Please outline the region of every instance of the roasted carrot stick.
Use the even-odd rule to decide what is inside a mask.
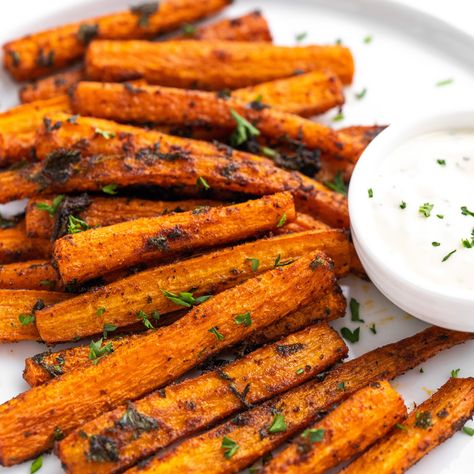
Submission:
[[[35,312],[47,305],[53,304],[66,299],[68,295],[57,292],[29,290],[16,290],[0,289],[0,342],[15,342],[25,340],[41,340],[36,328],[35,321]]]
[[[308,473],[320,474],[361,452],[388,432],[392,427],[406,416],[406,408],[400,395],[392,388],[388,382],[373,382],[369,385],[357,391],[319,422],[307,429],[294,441],[286,448],[275,456],[264,468],[262,472],[266,474],[299,473],[303,474]]]
[[[245,339],[251,333],[267,326],[280,318],[322,296],[329,291],[334,283],[334,274],[329,260],[321,252],[314,252],[290,265],[269,271],[240,285],[225,291],[189,311],[185,316],[169,326],[153,331],[102,359],[98,363],[64,375],[41,386],[35,387],[0,406],[0,462],[4,465],[15,464],[31,457],[51,447],[53,440],[52,434],[57,427],[65,434],[104,411],[125,402],[139,397],[170,382],[214,354]],[[248,311],[252,320],[250,325],[240,324],[234,320]]]
[[[0,288],[5,289],[45,290],[55,291],[61,289],[61,285],[59,275],[50,262],[46,260],[30,260],[30,261],[0,265]]]
[[[343,364],[328,373],[323,381],[314,380],[309,382],[246,412],[245,423],[238,425],[229,421],[201,435],[186,441],[175,451],[152,459],[145,465],[138,466],[129,470],[130,474],[143,474],[163,472],[182,472],[184,465],[187,473],[201,472],[226,474],[237,472],[278,446],[293,435],[308,427],[319,415],[367,384],[382,379],[392,379],[445,349],[474,337],[472,334],[454,332],[439,328],[432,327],[414,336],[375,350]],[[240,447],[231,459],[226,456],[222,444],[224,435]]]
[[[29,104],[20,105],[0,114],[0,167],[23,160],[33,160],[35,156],[34,150],[35,134],[36,130],[43,122],[46,115],[57,112],[70,112],[69,99],[65,96],[60,96],[51,99],[33,102]]]
[[[244,239],[278,228],[295,219],[295,212],[293,199],[290,193],[281,193],[240,204],[213,208],[202,208],[197,211],[190,211],[162,216],[138,219],[109,226],[76,233],[72,232],[54,243],[53,256],[55,263],[64,282],[82,282],[113,271],[131,267],[141,263],[160,262],[173,256],[199,249],[210,248]]]
[[[299,332],[249,354],[245,357],[214,371],[154,393],[127,406],[122,406],[91,421],[72,433],[57,446],[57,452],[66,471],[101,474],[118,472],[177,440],[194,433],[253,404],[258,403],[304,382],[347,355],[347,349],[338,335],[326,325],[318,325]],[[119,430],[114,427],[133,412],[153,422],[146,431],[133,424],[122,424]],[[104,435],[114,447],[115,458],[101,456],[95,446],[95,441]],[[183,409],[185,413],[186,422],[183,422]],[[163,425],[168,426],[166,430],[161,429]]]
[[[66,25],[36,33],[10,42],[3,46],[4,54],[4,66],[16,80],[26,80],[40,77],[68,65],[82,57],[88,44],[92,39],[101,38],[118,39],[147,38],[171,31],[186,23],[205,17],[218,11],[230,3],[229,0],[208,0],[204,2],[194,2],[190,0],[165,0],[161,2],[153,2],[131,7],[130,11],[117,13],[80,22]]]
[[[209,41],[179,41],[170,41],[159,43],[143,41],[93,41],[86,52],[86,69],[87,77],[101,81],[122,81],[142,78],[151,83],[168,86],[209,90],[232,89],[253,85],[263,82],[291,76],[298,72],[330,70],[337,75],[344,84],[351,83],[354,70],[353,59],[350,50],[342,46],[312,46],[294,47],[276,46],[263,42],[241,42],[214,40]]]
[[[95,197],[81,198],[81,203],[87,203],[73,214],[85,221],[92,228],[101,227],[144,217],[150,217],[172,213],[188,211],[207,206],[212,207],[224,204],[218,201],[204,200],[156,201],[132,198],[123,198],[117,197],[111,198]],[[27,206],[25,219],[27,236],[34,237],[50,238],[52,234],[55,220],[59,217],[67,219],[67,210],[61,211],[60,206],[53,216],[43,209],[44,205],[51,206],[54,198],[50,197],[30,199]],[[303,215],[297,220],[301,226],[309,226],[313,220],[316,226],[318,222],[309,216]],[[74,207],[74,198],[67,198],[72,201]],[[111,188],[111,192],[118,192]]]
[[[354,474],[358,473],[371,474],[401,474],[440,444],[451,437],[474,414],[474,378],[450,378],[435,394],[416,408],[403,423],[394,428],[391,433],[381,440],[342,471],[345,474]]]
[[[75,89],[71,99],[72,107],[76,113],[124,122],[154,122],[167,124],[190,125],[197,123],[210,125],[232,131],[237,127],[242,117],[257,128],[252,133],[275,139],[286,137],[300,141],[311,149],[319,149],[326,159],[330,160],[355,162],[363,149],[361,143],[352,141],[348,135],[339,136],[335,131],[324,125],[278,110],[266,107],[259,102],[252,102],[250,107],[246,101],[232,97],[222,97],[210,92],[158,86],[141,85],[137,88],[131,88],[126,84],[87,82],[80,82]]]
[[[264,83],[249,87],[235,90],[231,93],[231,97],[251,104],[257,99],[264,104],[283,111],[303,116],[310,116],[322,113],[330,109],[344,104],[343,86],[337,76],[327,71],[317,71]]]
[[[31,239],[26,236],[25,224],[23,220],[12,227],[0,229],[0,264],[4,264],[35,259],[42,259],[50,257],[51,253],[51,245],[48,239]]]
[[[162,292],[162,289],[176,294],[192,291],[195,297],[214,294],[244,281],[255,275],[280,265],[284,265],[315,250],[322,250],[334,260],[336,274],[340,276],[347,274],[350,257],[347,238],[341,231],[332,229],[327,231],[310,231],[299,234],[284,235],[227,248],[200,256],[149,269],[126,278],[96,289],[92,292],[79,295],[62,304],[38,313],[37,324],[42,338],[50,342],[65,341],[101,332],[105,322],[121,327],[138,322],[137,316],[141,311],[151,315],[154,311],[164,314],[180,308]],[[97,314],[98,308],[103,308],[102,314]]]

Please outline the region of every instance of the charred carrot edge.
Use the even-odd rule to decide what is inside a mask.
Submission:
[[[403,473],[438,445],[448,439],[470,419],[474,412],[474,378],[450,378],[435,394],[416,408],[403,423],[399,425],[389,434],[368,450],[341,472],[345,474],[353,474],[363,472],[368,474],[375,473]]]
[[[54,261],[64,282],[83,282],[113,271],[131,267],[140,263],[159,262],[174,256],[199,249],[210,248],[248,238],[281,227],[287,222],[293,221],[296,216],[293,199],[291,193],[280,193],[239,204],[213,208],[202,208],[198,210],[147,218],[143,218],[67,235],[55,241],[53,251]]]
[[[31,260],[24,262],[12,263],[4,265],[0,265],[0,288],[5,289],[43,290],[47,290],[52,291],[57,290],[61,290],[61,286],[59,275],[50,262],[46,260]]]
[[[361,452],[389,431],[392,427],[406,416],[406,409],[403,399],[391,386],[388,382],[373,382],[368,386],[357,391],[320,421],[306,430],[286,448],[275,456],[264,468],[262,472],[266,474],[271,473],[277,474],[306,473],[320,474]]]
[[[42,124],[46,115],[58,112],[70,113],[70,108],[68,96],[59,96],[51,99],[32,102],[32,103],[20,105],[0,114],[0,166],[8,165],[23,160],[32,161],[35,157],[34,149],[36,129]]]
[[[343,85],[337,76],[327,71],[315,71],[287,78],[264,83],[233,91],[230,96],[250,104],[257,99],[262,103],[286,112],[306,117],[323,113],[330,109],[344,104]]]
[[[14,342],[26,340],[41,340],[36,328],[35,321],[35,317],[36,311],[48,305],[62,301],[69,296],[58,292],[30,290],[18,290],[0,289],[0,342]]]
[[[75,69],[68,71],[63,71],[55,74],[35,81],[22,86],[19,92],[19,98],[22,103],[29,103],[40,100],[50,99],[54,97],[67,95],[77,83],[85,78],[84,73],[82,69]]]
[[[324,320],[329,321],[344,316],[346,308],[346,301],[339,287],[337,285],[331,292],[308,306],[299,309],[287,315],[263,330],[253,334],[244,342],[239,350],[245,353],[249,348],[258,347],[264,344],[269,343],[294,332],[301,330],[310,325]],[[45,352],[26,359],[23,377],[30,386],[40,385],[57,376],[75,369],[83,365],[93,363],[89,359],[90,346],[76,346],[76,347],[55,352]],[[123,336],[119,338],[114,338],[111,342],[114,349],[128,343],[128,339],[138,336]],[[62,361],[60,371],[54,370],[58,365],[58,360]]]
[[[171,452],[163,457],[152,458],[146,465],[142,464],[129,470],[130,474],[160,473],[162,466],[173,466],[174,472],[179,472],[180,466],[187,465],[186,472],[194,467],[201,472],[227,474],[242,469],[281,444],[290,437],[308,427],[318,415],[370,383],[383,379],[391,379],[412,368],[441,351],[473,338],[473,334],[455,332],[435,327],[431,327],[414,336],[372,351],[343,364],[329,372],[323,381],[314,380],[309,382],[246,412],[245,417],[245,424],[237,425],[229,421],[208,432],[184,442],[178,449],[179,456]],[[240,447],[231,459],[225,458],[222,443],[224,434]],[[275,420],[275,413],[283,417],[286,427],[284,431],[270,430]]]
[[[3,46],[4,54],[4,65],[8,72],[17,80],[26,80],[38,78],[68,65],[81,58],[91,40],[104,38],[119,39],[145,38],[171,31],[188,22],[194,21],[214,13],[220,10],[230,3],[229,0],[211,0],[196,3],[191,0],[167,0],[154,4],[146,4],[133,8],[129,11],[116,13],[75,23],[69,24],[30,35],[7,43]]]
[[[294,140],[299,140],[309,148],[320,150],[325,159],[338,161],[343,160],[355,162],[363,149],[361,143],[352,141],[349,134],[340,136],[332,129],[322,124],[273,108],[265,107],[263,102],[251,103],[251,107],[246,101],[233,96],[227,97],[220,97],[214,93],[202,91],[181,89],[169,87],[142,85],[137,88],[131,88],[126,84],[87,82],[79,82],[71,97],[71,104],[74,112],[87,116],[94,116],[121,122],[152,122],[176,125],[192,125],[196,123],[232,130],[237,126],[236,113],[254,125],[265,138],[280,139],[284,136]]]
[[[207,41],[190,41],[170,41],[159,43],[143,41],[96,41],[90,44],[85,59],[87,77],[100,81],[123,81],[141,78],[152,84],[206,90],[236,89],[294,75],[297,72],[329,70],[336,74],[345,85],[352,81],[354,70],[353,58],[349,49],[339,45],[319,46],[314,45],[289,47],[273,45],[265,42],[242,42],[217,40]],[[207,67],[201,68],[204,63]]]
[[[315,250],[324,251],[334,261],[336,274],[340,276],[347,274],[349,257],[347,237],[343,232],[333,229],[326,231],[308,231],[303,233],[284,235],[227,248],[200,256],[149,269],[75,297],[62,304],[38,313],[37,324],[42,338],[50,342],[66,341],[102,332],[105,322],[120,327],[138,322],[137,316],[141,311],[148,314],[158,311],[161,315],[180,308],[162,293],[162,289],[174,293],[192,291],[195,297],[217,293],[270,269],[278,265],[284,265]],[[104,308],[103,314],[97,314],[98,308]]]
[[[0,406],[0,462],[4,465],[11,465],[32,457],[52,446],[54,430],[60,429],[66,435],[73,429],[103,412],[167,384],[216,353],[243,340],[250,334],[269,325],[280,318],[322,296],[330,290],[334,283],[334,274],[329,260],[321,252],[314,252],[290,265],[269,271],[240,285],[225,291],[189,311],[185,316],[169,326],[153,331],[102,359],[97,364],[71,372],[38,387],[33,388],[10,401]],[[237,317],[249,311],[251,319],[251,325],[238,324]],[[35,437],[28,436],[32,429]],[[127,378],[121,377],[126,372]]]
[[[31,239],[26,236],[25,223],[21,221],[13,227],[4,229],[0,229],[0,264],[7,264],[20,261],[24,261],[34,259],[41,259],[50,257],[51,253],[51,245],[48,239]]]
[[[347,348],[338,335],[326,325],[318,325],[292,335],[249,354],[245,357],[214,371],[154,393],[127,406],[122,406],[95,419],[79,428],[58,444],[56,451],[62,462],[66,472],[94,472],[98,474],[119,472],[147,456],[183,437],[194,433],[211,424],[300,384],[313,377],[347,355]],[[116,459],[103,459],[103,452],[97,449],[96,440],[106,437],[112,448]],[[146,430],[126,421],[133,412],[151,423]],[[187,421],[182,423],[183,409]]]
[[[92,228],[100,227],[145,217],[150,217],[177,212],[182,212],[204,207],[215,207],[223,204],[222,202],[206,200],[155,201],[142,199],[113,197],[114,198],[91,197],[86,199],[81,198],[81,203],[85,203],[84,208],[80,207],[73,215],[82,219]],[[39,197],[31,199],[27,204],[25,220],[27,236],[32,237],[51,238],[55,219],[60,218],[67,218],[67,213],[62,213],[60,206],[54,216],[39,208],[38,204],[51,205],[54,198],[50,196],[43,198]],[[310,224],[310,216],[300,217],[301,225]],[[73,197],[67,199],[72,203],[76,202]]]

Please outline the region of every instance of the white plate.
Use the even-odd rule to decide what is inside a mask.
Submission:
[[[471,98],[474,85],[474,39],[429,16],[403,6],[380,0],[265,0],[254,1],[237,0],[235,5],[226,10],[225,15],[237,15],[257,7],[261,8],[269,20],[276,42],[283,44],[295,44],[295,34],[307,31],[308,35],[303,43],[333,43],[338,37],[353,50],[356,61],[356,73],[354,85],[346,90],[347,104],[344,109],[346,119],[336,125],[387,123],[397,118],[409,115],[416,110],[436,105],[441,109],[448,103],[461,103]],[[344,283],[346,294],[357,298],[361,304],[361,315],[365,322],[362,328],[360,342],[350,346],[350,356],[354,357],[374,348],[413,334],[426,326],[393,306],[368,283],[350,277]],[[409,408],[422,401],[447,380],[452,369],[461,368],[460,376],[474,376],[474,341],[443,353],[423,365],[424,373],[420,373],[418,368],[397,379],[393,384],[403,395]],[[11,19],[12,27],[1,31],[0,42],[46,27],[122,8],[128,8],[131,0],[64,2],[77,5],[42,19],[42,2],[29,2],[29,8],[35,9],[35,22],[25,23]],[[474,459],[474,439],[459,433],[422,460],[409,472],[415,474],[455,474],[471,472]],[[21,378],[24,358],[44,350],[44,346],[35,342],[0,346],[0,403],[28,388]],[[15,104],[15,88],[3,71],[0,75],[0,103],[3,108]],[[42,472],[53,474],[62,472],[58,459],[48,455]],[[9,468],[0,468],[0,473],[17,474],[29,472],[27,464]],[[357,326],[347,317],[334,323],[335,328],[346,326],[352,329]],[[354,93],[367,87],[367,96],[361,101],[354,99]],[[436,81],[453,78],[454,84],[443,87],[435,87]],[[375,322],[379,333],[373,335],[367,327]],[[324,118],[329,124],[335,112],[328,112]],[[363,39],[370,34],[373,38],[370,44],[364,43]]]

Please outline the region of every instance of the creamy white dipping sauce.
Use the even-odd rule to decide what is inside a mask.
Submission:
[[[447,293],[466,294],[474,291],[474,214],[474,186],[474,130],[454,130],[436,132],[418,136],[395,148],[382,162],[376,171],[373,185],[367,195],[374,212],[367,220],[383,246],[388,260],[404,271],[407,278],[432,290]],[[427,210],[420,213],[421,205]]]

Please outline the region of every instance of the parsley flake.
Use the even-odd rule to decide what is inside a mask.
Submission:
[[[213,295],[205,295],[198,297],[194,297],[192,292],[180,292],[179,295],[166,290],[161,290],[164,296],[174,303],[179,306],[183,306],[189,308],[193,306],[193,305],[197,305],[202,303],[208,300]]]
[[[24,326],[35,323],[35,316],[32,314],[20,314],[19,316],[19,320],[21,325]]]
[[[369,198],[373,198],[373,190],[374,189],[370,188],[368,190],[368,196]]]
[[[468,427],[469,426],[464,426],[462,430],[464,433],[470,436],[474,436],[474,428]]]
[[[457,369],[453,369],[450,374],[451,378],[457,378],[461,369],[459,368]]]
[[[307,37],[308,33],[306,32],[302,32],[295,35],[295,39],[297,43],[301,42]]]
[[[40,470],[43,464],[43,455],[41,455],[35,459],[32,463],[30,467],[30,474],[33,474]]]
[[[441,166],[446,166],[446,160],[442,159],[437,159],[437,163]]]
[[[155,328],[149,318],[148,314],[142,310],[140,310],[137,315],[137,318],[142,321],[143,325],[148,329],[155,329]]]
[[[447,79],[441,80],[435,83],[437,84],[434,84],[438,87],[449,85],[453,83],[454,81],[453,79],[449,78]]]
[[[69,234],[73,234],[81,232],[90,229],[90,226],[83,220],[72,215],[69,215],[68,220],[68,225],[67,229]]]
[[[281,256],[282,255],[278,254],[274,262],[274,268],[281,267],[289,265],[294,262],[295,262],[295,259],[289,259],[285,261],[281,261]]]
[[[325,430],[323,429],[308,429],[304,430],[301,436],[305,438],[308,438],[311,443],[320,442],[324,439]]]
[[[242,324],[246,327],[247,327],[251,326],[252,322],[250,311],[245,313],[237,315],[234,319],[235,323],[239,325]]]
[[[283,432],[285,432],[287,428],[286,422],[283,414],[276,414],[274,417],[272,422],[269,428],[268,427],[268,432],[272,434]]]
[[[224,436],[222,442],[221,447],[224,451],[224,456],[227,460],[231,458],[235,455],[239,448],[239,445],[234,441],[226,436]]]
[[[332,119],[333,122],[338,122],[344,120],[345,117],[343,112],[341,111],[337,113]]]
[[[106,139],[107,140],[114,138],[116,135],[116,133],[98,128],[95,128],[95,134],[99,135]]]
[[[430,412],[426,411],[422,412],[420,412],[416,413],[415,418],[416,416],[415,426],[419,428],[426,429],[427,429],[432,426],[432,417]]]
[[[432,246],[437,247],[441,245],[439,242],[433,241],[432,244]]]
[[[188,37],[193,37],[197,31],[197,29],[194,25],[190,24],[184,24],[182,27],[182,34]]]
[[[474,212],[470,211],[466,206],[462,206],[461,209],[461,211],[462,215],[469,216],[470,216],[474,217]]]
[[[235,147],[241,145],[252,137],[260,135],[260,131],[253,125],[233,109],[231,109],[231,114],[232,118],[236,121],[236,127],[230,138],[231,145]]]
[[[113,352],[113,347],[111,342],[107,343],[108,344],[103,345],[103,337],[97,341],[91,341],[89,348],[89,360],[92,360],[94,364],[97,364],[100,359],[105,356]]]
[[[117,328],[117,326],[110,323],[105,323],[103,327],[103,337],[105,340],[108,336],[108,333],[115,331]]]
[[[51,204],[46,203],[42,203],[40,202],[36,204],[36,207],[41,210],[46,211],[50,216],[54,216],[56,213],[59,207],[60,203],[64,200],[65,196],[66,195],[57,195],[53,200]]]
[[[351,321],[358,322],[364,322],[364,320],[360,318],[360,304],[355,298],[351,298],[349,306],[350,306],[351,317]]]
[[[341,172],[338,172],[334,177],[333,181],[326,181],[324,182],[325,186],[334,191],[341,194],[346,195],[347,195],[347,187],[344,181],[343,176]]]
[[[369,330],[374,334],[377,334],[377,331],[375,323],[374,323],[369,326]]]
[[[372,35],[368,35],[364,37],[363,41],[365,44],[369,44],[372,43],[373,39],[373,36]]]
[[[402,209],[404,209],[408,206],[407,205],[405,201],[401,201],[400,205],[398,206]]]
[[[367,88],[363,88],[361,91],[355,94],[356,99],[360,100],[364,98],[367,92]]]
[[[103,192],[106,194],[112,195],[116,195],[118,192],[118,185],[116,184],[110,184],[108,185],[107,185],[102,188],[102,192]]]
[[[445,256],[443,257],[442,262],[444,262],[450,258],[457,250],[454,250],[450,252]]]
[[[205,179],[201,176],[197,179],[196,184],[197,186],[202,188],[207,191],[208,190],[210,189],[210,186]]]
[[[277,228],[283,227],[285,225],[287,218],[287,216],[285,212],[284,212],[279,219],[277,224]]]
[[[221,341],[225,339],[225,336],[219,332],[217,327],[213,326],[208,332],[209,332],[215,336],[217,340]]]
[[[99,316],[103,315],[106,312],[106,308],[104,307],[99,307],[96,311],[96,315]]]
[[[352,331],[348,328],[347,327],[343,327],[340,332],[343,337],[343,338],[352,343],[355,343],[359,341],[360,335],[360,329],[359,327]]]
[[[257,272],[259,267],[260,263],[259,259],[255,258],[246,258],[246,261],[250,261],[251,268],[253,272]]]
[[[420,205],[418,212],[427,218],[430,217],[432,209],[433,209],[434,206],[435,205],[427,202],[422,205]]]

